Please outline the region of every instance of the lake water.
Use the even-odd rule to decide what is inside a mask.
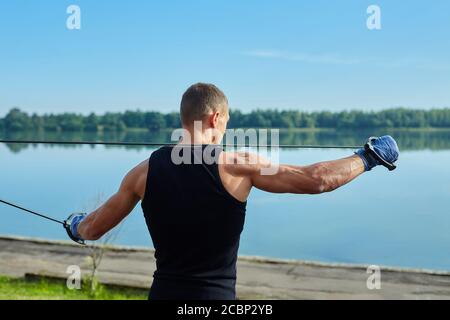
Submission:
[[[397,171],[389,172],[384,168],[377,168],[337,191],[321,195],[276,195],[254,190],[249,198],[245,229],[242,235],[240,254],[329,262],[358,263],[450,270],[450,131],[412,132],[389,132],[396,137],[402,150]],[[91,210],[115,191],[125,173],[136,164],[148,157],[154,149],[147,148],[29,145],[0,145],[0,197],[63,220],[72,212]],[[65,231],[58,225],[0,204],[0,234],[53,239],[67,239]],[[289,132],[282,135],[282,143],[313,144],[334,144],[357,145],[362,143],[370,133],[300,132]],[[11,138],[20,138],[75,140],[168,141],[168,133],[153,134],[145,133],[123,133],[118,135],[109,134],[101,136],[90,134],[20,134]],[[138,205],[122,226],[115,242],[119,244],[151,247],[152,243],[147,231],[141,210]],[[347,156],[352,150],[281,150],[281,162],[300,165]]]

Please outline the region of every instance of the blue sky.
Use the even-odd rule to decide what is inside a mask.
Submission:
[[[168,1],[44,0],[36,1],[14,0],[0,3],[0,116],[15,105],[29,112],[101,112],[131,109],[177,111],[181,95],[188,85],[199,81],[216,83],[228,95],[232,107],[247,111],[258,108],[273,108],[306,110],[379,109],[398,106],[425,108],[450,106],[450,2],[445,0],[423,1],[366,1],[362,0],[330,1],[254,1],[214,0]],[[367,7],[374,3],[381,7],[382,30],[371,31],[366,28]],[[81,7],[81,30],[66,29],[67,8],[71,3]]]

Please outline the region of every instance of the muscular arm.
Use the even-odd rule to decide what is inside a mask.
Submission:
[[[262,174],[262,169],[272,166],[268,161],[256,155],[251,154],[239,155],[236,154],[231,156],[234,160],[235,164],[227,164],[226,169],[233,175],[244,176],[250,181],[249,185],[268,192],[277,193],[316,194],[332,191],[346,184],[354,179],[365,171],[363,162],[360,157],[356,155],[337,160],[322,162],[306,166],[284,165],[279,165],[278,169],[273,174],[269,175]]]
[[[120,223],[133,209],[136,205],[143,197],[145,190],[145,184],[148,168],[148,161],[144,161],[129,172],[124,178],[118,191],[112,196],[101,206],[86,217],[80,224],[78,228],[78,232],[84,240],[97,240],[110,230]]]
[[[317,194],[332,191],[346,184],[364,172],[364,165],[361,159],[357,156],[353,156],[333,161],[322,162],[307,166],[280,165],[276,175],[263,175],[258,172],[253,173],[251,176],[252,183],[256,188],[275,193]]]

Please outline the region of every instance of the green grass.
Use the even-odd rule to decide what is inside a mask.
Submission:
[[[65,283],[61,281],[42,280],[36,281],[29,281],[21,278],[17,279],[8,277],[0,276],[0,300],[143,300],[147,299],[147,291],[138,289],[115,289],[103,286],[99,286],[95,293],[91,293],[87,286],[79,290],[71,290],[67,288]]]

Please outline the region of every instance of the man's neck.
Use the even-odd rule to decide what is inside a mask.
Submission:
[[[184,127],[183,128],[183,134],[179,142],[181,144],[191,144],[200,145],[213,144],[215,143],[213,138],[211,135],[207,134],[207,131],[196,131],[192,129]]]

